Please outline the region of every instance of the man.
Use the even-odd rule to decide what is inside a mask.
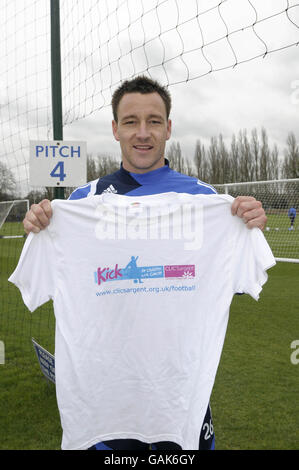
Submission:
[[[290,220],[290,226],[288,230],[290,231],[294,230],[294,223],[296,216],[296,209],[293,207],[291,207],[288,212],[288,216]]]
[[[105,192],[115,192],[129,196],[148,195],[169,192],[196,194],[216,194],[215,188],[196,179],[176,172],[169,168],[168,161],[164,158],[166,142],[170,139],[172,123],[169,118],[171,107],[171,98],[169,92],[156,82],[144,77],[138,77],[132,80],[124,82],[114,93],[112,101],[113,116],[112,127],[114,138],[120,143],[122,159],[121,168],[114,173],[76,189],[70,196],[71,200],[80,199],[88,196]],[[264,229],[266,222],[265,213],[260,202],[251,197],[238,196],[234,201],[231,208],[232,214],[242,218],[248,228],[258,227]],[[51,205],[48,200],[44,200],[37,204],[32,205],[23,222],[26,233],[32,231],[37,233],[48,225],[52,214]],[[122,439],[97,443],[92,449],[112,449],[117,450],[124,449],[128,450],[141,449],[173,450],[181,448],[176,444],[171,442],[156,443],[151,445],[130,439]],[[210,406],[208,406],[202,429],[198,431],[199,449],[214,449],[214,436]]]

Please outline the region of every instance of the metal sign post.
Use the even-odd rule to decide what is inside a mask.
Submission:
[[[50,0],[51,31],[51,72],[52,94],[52,106],[53,128],[53,140],[62,141],[63,137],[62,103],[61,80],[61,57],[60,34],[60,0]],[[54,194],[55,199],[64,199],[64,187],[55,187]]]

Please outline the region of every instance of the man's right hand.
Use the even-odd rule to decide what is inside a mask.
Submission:
[[[27,212],[23,221],[24,229],[28,235],[31,231],[37,233],[46,228],[49,223],[52,216],[52,210],[50,200],[44,199],[38,204],[33,204],[28,212]]]

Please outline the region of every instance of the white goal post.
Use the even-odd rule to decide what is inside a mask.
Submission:
[[[0,201],[0,238],[8,239],[11,238],[20,238],[25,237],[26,234],[14,233],[14,226],[13,222],[18,223],[22,222],[23,218],[24,218],[26,213],[29,209],[29,199],[19,199],[21,200]],[[5,223],[11,222],[9,229],[5,230]],[[16,232],[20,232],[20,230],[16,230]]]
[[[299,199],[299,178],[287,179],[261,181],[244,182],[213,185],[218,192],[228,194],[234,197],[243,195],[252,196],[261,201],[265,210],[268,219],[264,234],[273,252],[276,261],[299,263],[299,225],[298,221]],[[296,210],[290,211],[291,207]]]

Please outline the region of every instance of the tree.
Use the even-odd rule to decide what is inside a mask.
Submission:
[[[15,198],[16,184],[15,178],[13,173],[4,162],[0,162],[0,200],[4,200],[13,199]]]
[[[259,180],[259,173],[260,153],[260,145],[256,128],[254,128],[251,133],[251,149],[253,162],[254,170],[254,178],[256,181]]]
[[[118,170],[120,165],[120,162],[109,155],[103,154],[99,154],[95,157],[91,154],[87,154],[87,182],[93,181],[106,175],[114,172]]]
[[[192,165],[188,160],[183,157],[180,144],[179,142],[172,142],[167,152],[166,156],[169,161],[171,168],[176,171],[182,173],[192,176],[193,174],[193,170]]]
[[[95,169],[95,177],[92,179],[96,179],[102,177],[106,175],[114,172],[118,170],[120,166],[120,163],[110,155],[104,155],[98,154],[97,157]]]
[[[230,148],[230,152],[231,172],[231,182],[239,182],[240,180],[240,171],[239,156],[237,140],[235,135],[233,134]]]
[[[220,182],[220,168],[219,155],[218,142],[216,137],[211,137],[210,141],[210,145],[208,151],[208,156],[210,173],[210,177],[211,183],[215,184],[219,184]]]
[[[274,144],[274,146],[271,152],[268,168],[268,177],[270,180],[279,179],[279,153],[278,148],[276,144]]]
[[[201,144],[200,140],[196,140],[196,144],[194,156],[195,174],[198,179],[202,181],[208,181],[209,179],[209,170],[208,161],[207,161],[205,148],[203,144]]]
[[[283,164],[282,165],[282,174],[283,178],[299,178],[299,149],[297,143],[296,138],[293,132],[289,132],[287,139],[287,147],[285,151]]]
[[[270,151],[268,143],[268,139],[266,131],[263,127],[261,133],[262,139],[260,155],[260,165],[259,180],[263,181],[269,179],[268,176],[268,168],[270,157]]]
[[[183,166],[183,159],[180,144],[179,142],[172,142],[169,147],[168,151],[167,152],[167,157],[173,170],[180,172],[182,172]]]
[[[220,134],[219,137],[218,142],[219,164],[219,183],[224,183],[228,181],[231,181],[230,162],[230,158],[228,150],[226,148],[223,138],[222,134]]]
[[[254,173],[253,160],[249,141],[248,140],[247,133],[246,129],[239,132],[238,145],[239,161],[240,177],[240,181],[252,181],[253,179]]]
[[[88,154],[87,157],[87,181],[92,181],[96,179],[97,177],[97,170],[96,163],[94,159],[91,154]]]
[[[44,199],[47,199],[52,200],[53,198],[53,192],[54,194],[53,188],[49,187],[47,187],[36,189],[30,191],[24,198],[29,200],[29,204],[30,206],[33,204],[37,204]]]

